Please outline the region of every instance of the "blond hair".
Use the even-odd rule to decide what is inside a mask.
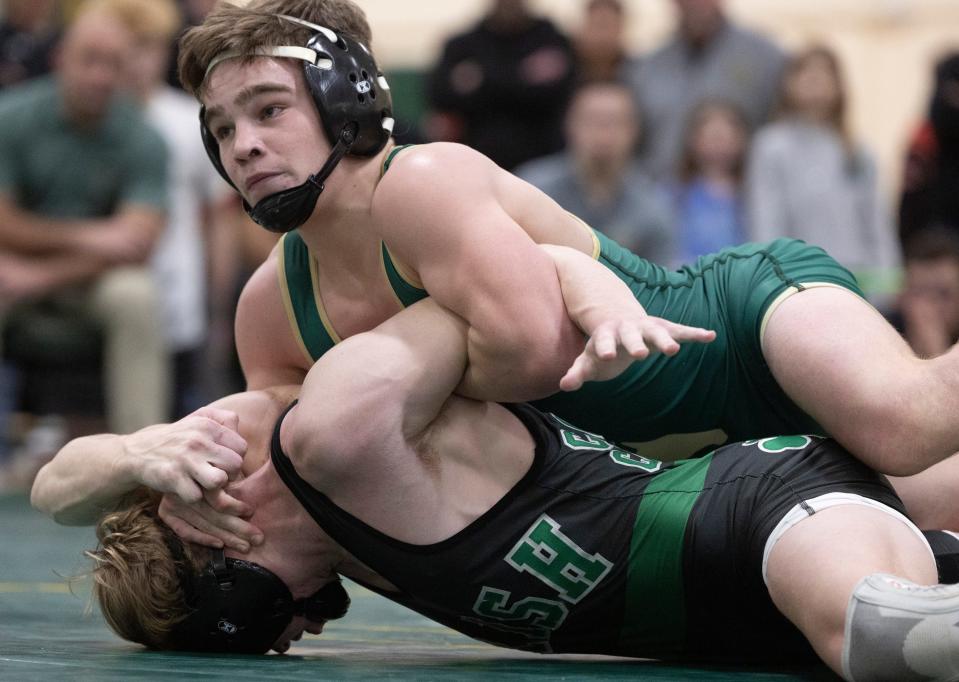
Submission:
[[[78,11],[78,17],[88,13],[103,13],[115,18],[140,40],[172,42],[182,26],[182,16],[174,0],[88,0],[83,3]]]
[[[139,490],[122,509],[105,515],[97,525],[96,534],[99,542],[96,550],[84,552],[94,563],[91,573],[93,580],[93,595],[110,627],[122,638],[156,649],[171,648],[170,636],[174,627],[191,613],[179,578],[183,572],[198,573],[205,558],[202,551],[182,542],[183,556],[180,567],[171,550],[171,543],[181,543],[158,517],[159,495]]]
[[[180,80],[187,91],[196,96],[200,96],[208,66],[217,55],[230,50],[248,59],[253,59],[258,48],[285,45],[305,45],[313,31],[306,27],[278,18],[279,14],[293,16],[328,28],[369,48],[372,36],[370,27],[362,10],[350,0],[259,0],[242,7],[227,3],[218,4],[200,26],[190,29],[181,40],[178,67]]]

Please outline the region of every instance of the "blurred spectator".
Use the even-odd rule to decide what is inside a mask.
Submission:
[[[723,13],[723,0],[674,0],[678,13],[678,27],[675,36],[664,46],[638,62],[630,77],[643,108],[646,133],[643,154],[648,169],[658,177],[664,178],[675,171],[681,152],[684,123],[697,103],[707,98],[718,97],[732,102],[742,110],[752,130],[767,120],[773,108],[784,60],[781,50],[764,37],[735,25]]]
[[[582,21],[574,37],[577,76],[580,82],[626,79],[636,60],[629,56],[625,41],[625,9],[621,0],[588,0],[584,7]]]
[[[4,0],[2,7],[3,11],[0,23],[0,88],[5,88],[19,82],[47,74],[51,69],[51,57],[58,38],[57,26],[54,21],[57,7],[55,0]]]
[[[508,170],[527,160],[555,152],[562,148],[562,121],[574,79],[574,56],[570,42],[547,19],[531,15],[525,0],[492,0],[490,11],[474,28],[449,40],[443,47],[441,59],[430,76],[427,96],[433,112],[427,125],[427,135],[436,140],[458,141],[477,149]]]
[[[897,310],[889,316],[891,321],[902,333],[915,352],[922,357],[935,357],[948,351],[959,339],[959,235],[954,230],[934,227],[914,232],[904,246],[904,259],[905,279]]]
[[[166,201],[166,151],[162,139],[142,118],[137,108],[116,95],[125,77],[124,65],[134,49],[134,38],[118,18],[90,0],[67,29],[53,76],[40,78],[0,94],[0,308],[43,301],[71,314],[95,318],[102,326],[105,338],[104,361],[109,430],[124,433],[166,419],[168,367],[152,276],[144,265],[162,228]]]
[[[898,248],[885,203],[879,189],[876,166],[870,154],[852,140],[845,122],[846,93],[837,59],[833,52],[822,46],[801,51],[791,59],[784,77],[779,119],[758,132],[754,140],[747,175],[747,222],[751,240],[765,240],[782,236],[799,238],[822,247],[860,278],[860,283],[872,298],[893,289],[887,276],[899,263]]]
[[[176,419],[214,399],[202,385],[203,349],[208,334],[207,287],[207,230],[211,221],[218,219],[232,206],[235,193],[218,175],[209,161],[198,132],[199,103],[191,96],[166,84],[165,77],[170,57],[170,45],[181,24],[178,9],[173,0],[99,0],[119,17],[136,38],[137,50],[128,63],[133,90],[149,121],[165,140],[169,156],[168,172],[169,208],[166,226],[158,241],[152,260],[162,306],[165,335],[173,362],[173,393],[172,418]],[[232,295],[233,291],[214,288],[213,308],[223,309],[222,296]]]
[[[584,84],[575,93],[566,118],[567,151],[529,162],[517,169],[517,174],[543,191],[566,209],[642,257],[661,263],[669,263],[673,257],[672,240],[673,222],[666,194],[642,172],[633,154],[640,131],[640,125],[631,91],[626,85],[613,81]]]
[[[943,58],[936,66],[934,89],[929,110],[929,118],[916,133],[909,148],[900,207],[899,224],[901,241],[907,242],[912,233],[936,224],[949,227],[959,233],[959,53],[953,53]]]
[[[673,187],[677,224],[676,232],[678,262],[688,263],[696,258],[745,241],[745,231],[742,192],[744,168],[749,136],[748,126],[742,114],[735,105],[718,99],[708,99],[700,103],[691,113],[683,145],[683,152],[676,182]]]
[[[200,25],[219,0],[176,0],[180,10],[180,25],[178,29],[173,35],[170,42],[171,55],[169,59],[165,76],[166,81],[171,87],[182,88],[176,67],[179,54],[179,37],[190,27]]]

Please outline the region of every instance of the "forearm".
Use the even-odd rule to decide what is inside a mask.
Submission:
[[[113,509],[122,498],[140,485],[129,460],[125,455],[122,436],[106,434],[77,438],[67,444],[37,474],[31,492],[31,505],[63,525],[82,525],[94,523],[104,511]]]
[[[567,313],[575,325],[587,336],[591,336],[598,325],[609,319],[609,311],[627,312],[646,314],[643,308],[626,284],[600,263],[577,250],[562,246],[550,245],[539,245],[551,258],[555,264]]]
[[[48,290],[52,291],[65,288],[71,285],[85,283],[100,274],[109,267],[108,263],[91,255],[79,254],[66,255],[57,254],[34,260],[36,261],[31,266],[44,269]]]
[[[24,211],[18,208],[8,199],[0,199],[0,248],[22,255],[32,255],[59,252],[72,252],[76,247],[76,230],[84,225],[82,220],[67,220],[48,218]]]
[[[349,434],[351,443],[372,442],[385,435],[400,430],[406,438],[413,438],[435,419],[461,379],[466,363],[466,327],[462,320],[428,298],[397,314],[373,330],[349,338],[324,355],[312,368],[304,381],[297,413],[300,435],[314,441],[345,440],[340,434]]]

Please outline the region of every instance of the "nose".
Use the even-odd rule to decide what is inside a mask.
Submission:
[[[237,121],[234,128],[232,156],[238,164],[242,165],[253,158],[260,156],[263,152],[263,143],[256,126],[250,123]]]

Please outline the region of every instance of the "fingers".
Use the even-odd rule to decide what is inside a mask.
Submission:
[[[221,514],[243,518],[252,516],[254,510],[252,506],[230,495],[222,489],[204,491],[203,496],[207,503],[215,510]]]
[[[560,379],[560,389],[564,391],[574,391],[580,388],[590,375],[590,369],[593,365],[592,359],[589,356],[590,350],[588,346],[587,349],[576,358],[573,364],[564,376]]]
[[[159,507],[158,513],[162,521],[167,524],[181,540],[213,548],[222,548],[225,544],[214,536],[202,532],[178,516],[178,512],[185,508],[180,500],[178,505],[170,501],[176,498],[164,496]]]
[[[234,432],[238,432],[239,426],[239,417],[237,413],[232,411],[210,406],[205,406],[196,410],[192,415],[206,417],[224,426]]]
[[[170,496],[165,496],[160,506],[160,516],[181,538],[207,546],[221,547],[225,546],[238,551],[245,552],[249,551],[251,544],[257,545],[263,542],[263,533],[259,528],[235,515],[218,512],[205,498],[195,504],[186,504],[182,501]],[[243,504],[223,493],[232,503],[214,499],[216,504]]]

